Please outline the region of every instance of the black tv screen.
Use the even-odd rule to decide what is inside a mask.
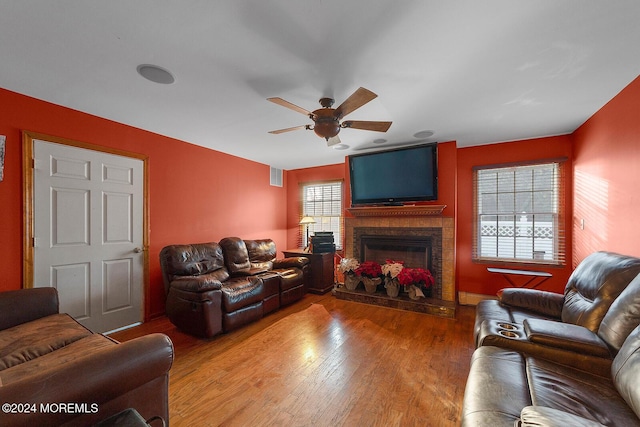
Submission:
[[[348,156],[349,164],[352,205],[379,204],[390,204],[394,205],[410,202],[436,200],[438,184],[437,165],[437,143],[432,143],[412,147]]]

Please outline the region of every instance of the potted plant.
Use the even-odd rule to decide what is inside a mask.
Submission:
[[[385,264],[381,268],[384,275],[385,284],[385,288],[389,296],[393,297],[397,297],[399,293],[400,285],[398,278],[398,276],[404,268],[404,261],[397,261],[388,259]]]
[[[416,268],[411,272],[414,278],[414,284],[417,288],[423,292],[424,296],[431,297],[433,285],[435,284],[435,280],[431,272],[428,269]]]
[[[359,283],[359,279],[356,275],[355,271],[359,267],[359,263],[356,259],[352,258],[344,258],[340,260],[339,271],[344,274],[344,285],[347,290],[355,290]]]
[[[377,289],[377,286],[381,283],[382,279],[382,272],[380,264],[374,261],[365,261],[359,265],[355,272],[365,286],[365,290],[369,293],[375,293]]]
[[[398,278],[399,283],[404,286],[410,298],[415,300],[427,296],[431,296],[431,288],[434,283],[434,279],[429,271],[421,268],[405,268],[399,273]]]

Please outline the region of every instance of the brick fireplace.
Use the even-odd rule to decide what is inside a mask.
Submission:
[[[361,261],[370,260],[382,263],[388,258],[405,261],[405,266],[428,268],[434,275],[436,282],[433,289],[433,298],[455,303],[454,236],[454,219],[440,215],[445,206],[439,205],[424,205],[420,206],[353,208],[348,211],[354,216],[345,218],[345,257],[357,259]]]

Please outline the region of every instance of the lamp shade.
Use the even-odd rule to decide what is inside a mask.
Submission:
[[[305,216],[300,220],[299,224],[303,224],[305,225],[312,224],[316,223],[316,222],[314,218],[309,216]]]

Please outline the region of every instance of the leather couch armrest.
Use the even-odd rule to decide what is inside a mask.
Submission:
[[[274,269],[279,268],[277,269],[284,268],[289,268],[296,267],[301,269],[311,261],[306,257],[289,257],[287,258],[279,259],[273,261],[273,265]]]
[[[525,319],[523,323],[524,330],[529,341],[536,344],[563,349],[586,355],[606,358],[610,358],[611,354],[609,349],[605,342],[601,340],[599,336],[588,329],[578,325],[540,319]]]
[[[564,302],[564,295],[556,293],[534,289],[518,288],[506,288],[498,292],[498,296],[502,304],[504,304],[536,312],[549,317],[560,319],[562,314],[562,310]]]
[[[11,327],[54,314],[59,313],[59,302],[56,288],[45,287],[47,288],[33,288],[16,290],[12,291],[0,292],[0,331]]]
[[[549,407],[539,406],[528,406],[522,409],[520,421],[514,425],[521,427],[537,427],[541,426],[556,427],[563,427],[567,426],[580,427],[604,427],[604,425],[596,421]]]
[[[43,425],[59,425],[79,415],[72,411],[44,412],[40,411],[40,404],[72,403],[87,404],[86,410],[92,411],[92,404],[98,405],[95,409],[99,412],[102,405],[159,377],[166,376],[171,368],[174,356],[173,345],[166,335],[156,333],[137,338],[117,345],[107,347],[88,356],[37,373],[19,381],[0,387],[0,401],[11,403],[34,404],[37,409],[34,413],[3,414],[2,426]]]
[[[183,277],[178,277],[171,281],[170,286],[177,289],[189,292],[204,292],[212,290],[217,290],[221,289],[222,285],[220,281],[206,276],[181,276]]]

